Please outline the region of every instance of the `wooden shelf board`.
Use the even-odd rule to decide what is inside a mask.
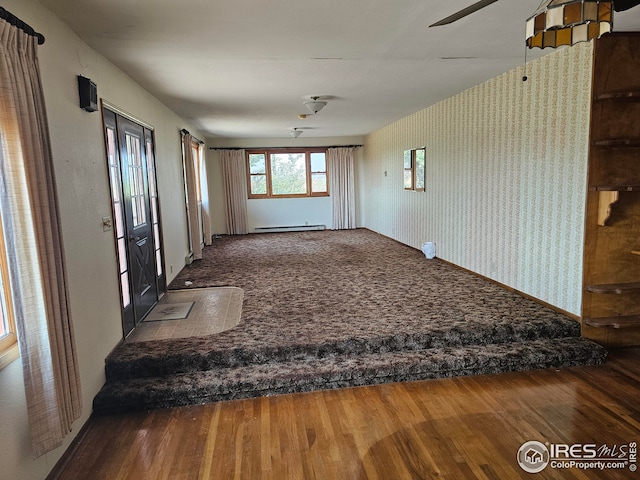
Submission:
[[[630,92],[625,92],[607,93],[601,94],[595,97],[596,101],[608,100],[616,102],[640,102],[640,91],[634,91]]]
[[[590,187],[590,190],[595,191],[640,191],[640,185],[596,185]]]
[[[593,146],[610,147],[624,147],[633,148],[640,147],[640,139],[636,138],[620,138],[618,139],[614,139],[598,140],[593,142]]]
[[[633,250],[632,249],[631,254],[635,255],[639,255],[640,257],[640,250]]]
[[[600,328],[617,328],[615,329],[627,328],[640,327],[640,315],[632,315],[628,316],[609,317],[591,318],[585,318],[584,323],[590,326]]]
[[[610,294],[620,294],[629,293],[637,291],[640,291],[640,282],[631,282],[629,283],[601,284],[587,285],[586,290],[593,293]]]

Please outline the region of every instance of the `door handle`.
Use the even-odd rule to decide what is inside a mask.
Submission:
[[[136,241],[136,242],[140,240],[141,240],[142,237],[139,236],[129,235],[129,241]]]

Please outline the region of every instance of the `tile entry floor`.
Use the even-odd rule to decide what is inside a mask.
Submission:
[[[215,287],[179,290],[170,290],[159,300],[158,304],[194,302],[194,305],[186,319],[153,321],[142,321],[127,338],[125,342],[135,342],[203,336],[222,332],[236,326],[240,320],[244,291],[236,287]]]

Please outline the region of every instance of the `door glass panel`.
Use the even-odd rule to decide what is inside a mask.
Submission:
[[[114,204],[115,224],[116,228],[116,234],[118,238],[124,236],[124,232],[123,217],[120,203],[116,204]]]
[[[127,133],[126,138],[127,152],[129,159],[129,175],[131,194],[131,198],[133,218],[133,228],[138,227],[147,223],[146,215],[144,189],[144,180],[140,138]]]
[[[156,259],[157,275],[160,276],[162,275],[162,269],[161,254],[160,250],[156,250]]]
[[[121,280],[122,299],[123,309],[129,306],[131,302],[129,284],[129,280],[128,273],[126,272],[120,275]]]
[[[153,226],[154,236],[154,243],[156,262],[156,273],[159,278],[163,274],[161,258],[161,246],[160,239],[158,197],[156,178],[155,161],[153,143],[150,139],[146,139],[147,165],[147,173],[149,180],[149,192],[151,207],[151,222]]]
[[[125,308],[131,304],[130,295],[128,273],[128,254],[125,241],[125,232],[123,210],[121,176],[120,163],[117,150],[116,133],[115,129],[111,127],[106,127],[107,158],[109,167],[112,201],[117,248],[117,257],[120,277],[122,301],[122,307]]]
[[[155,244],[159,244],[160,237],[159,234],[159,229],[157,224],[155,225],[154,226],[154,238]]]
[[[120,273],[123,273],[127,271],[126,250],[125,240],[124,238],[120,238],[119,240],[118,238],[118,253],[119,259]]]

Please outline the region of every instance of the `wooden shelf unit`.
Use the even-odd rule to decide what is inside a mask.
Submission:
[[[640,121],[640,33],[615,33],[604,36],[594,42],[594,49],[591,120],[584,254],[584,282],[582,312],[583,335],[609,346],[621,346],[640,345],[640,251],[637,246],[640,235]]]

